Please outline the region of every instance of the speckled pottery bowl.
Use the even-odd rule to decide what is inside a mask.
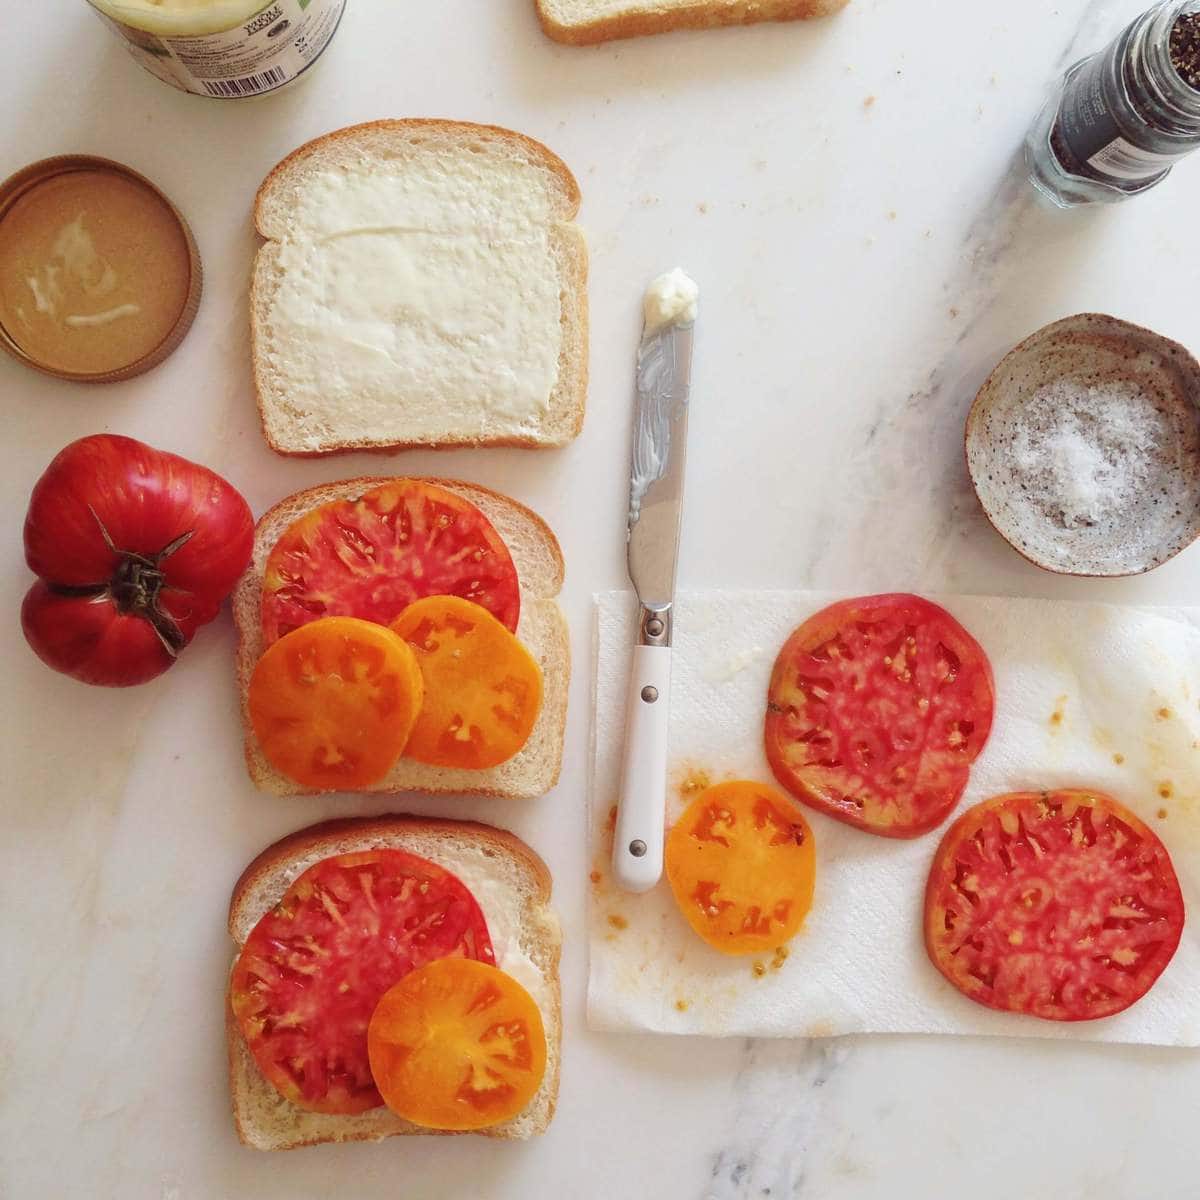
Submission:
[[[1041,568],[1058,573],[1107,577],[1140,574],[1164,563],[1200,536],[1200,363],[1186,348],[1149,330],[1102,314],[1079,314],[1045,326],[1010,351],[989,376],[974,401],[966,425],[966,462],[978,497],[990,522],[1017,551]]]

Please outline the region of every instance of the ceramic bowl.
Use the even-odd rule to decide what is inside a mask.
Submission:
[[[1018,552],[1046,571],[1083,576],[1123,576],[1146,572],[1168,560],[1200,536],[1200,362],[1184,347],[1149,330],[1103,314],[1079,314],[1048,325],[1022,342],[1001,360],[977,394],[966,423],[966,462],[976,492],[989,521]]]

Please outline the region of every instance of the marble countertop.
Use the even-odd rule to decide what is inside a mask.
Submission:
[[[1154,192],[1117,208],[1060,213],[1037,201],[1015,165],[1022,137],[1056,75],[1134,16],[1145,0],[1012,0],[998,5],[860,0],[830,22],[665,37],[578,51],[544,41],[527,0],[444,0],[424,5],[351,0],[341,33],[310,82],[278,97],[230,105],[179,96],[138,70],[79,0],[48,6],[24,6],[0,47],[5,113],[0,175],[45,155],[77,150],[115,157],[150,175],[190,216],[207,266],[205,301],[185,345],[155,373],[109,388],[72,388],[0,360],[5,421],[2,528],[4,837],[0,837],[0,1194],[22,1200],[67,1196],[173,1200],[323,1197],[490,1198],[652,1196],[668,1200],[886,1200],[948,1196],[985,1200],[1183,1200],[1197,1195],[1200,1060],[1195,1053],[1049,1042],[888,1037],[777,1043],[599,1036],[584,1029],[585,816],[591,594],[623,584],[622,528],[638,294],[649,276],[679,262],[703,285],[680,586],[938,590],[1144,603],[1195,603],[1200,595],[1200,546],[1141,579],[1059,580],[1025,563],[988,528],[967,486],[959,441],[969,399],[1001,353],[1040,324],[1080,310],[1111,311],[1200,349],[1195,223],[1200,154]],[[462,475],[513,493],[549,518],[565,546],[576,669],[562,784],[541,802],[412,803],[511,825],[550,861],[564,930],[565,1063],[557,1118],[545,1138],[521,1146],[435,1137],[262,1156],[237,1145],[224,1075],[221,995],[230,951],[223,918],[230,887],[246,861],[274,838],[328,814],[379,811],[379,800],[279,799],[255,793],[242,768],[227,617],[204,631],[168,676],[126,694],[86,688],[46,671],[24,647],[14,618],[27,583],[19,527],[30,486],[56,450],[86,432],[118,430],[206,462],[237,483],[258,513],[281,495],[322,480],[381,469],[377,456],[293,462],[272,457],[259,433],[248,369],[246,278],[255,243],[248,206],[264,171],[300,141],[354,120],[436,114],[509,125],[547,142],[578,174],[592,259],[591,403],[583,436],[565,451],[416,453],[393,459],[397,470]]]

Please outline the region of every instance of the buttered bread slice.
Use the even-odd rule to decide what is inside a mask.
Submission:
[[[523,135],[494,127],[435,120],[395,120],[350,127],[321,137],[295,151],[269,174],[256,197],[255,222],[266,241],[256,256],[251,303],[255,381],[266,440],[280,454],[317,455],[355,449],[459,445],[555,446],[575,438],[583,421],[587,370],[586,246],[573,220],[580,200],[577,183],[565,165],[545,147]]]

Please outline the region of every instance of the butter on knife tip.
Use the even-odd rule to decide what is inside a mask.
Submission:
[[[698,313],[699,288],[696,282],[681,269],[677,267],[655,278],[649,285],[645,294],[643,307],[646,337],[672,326],[689,324],[695,321]]]

